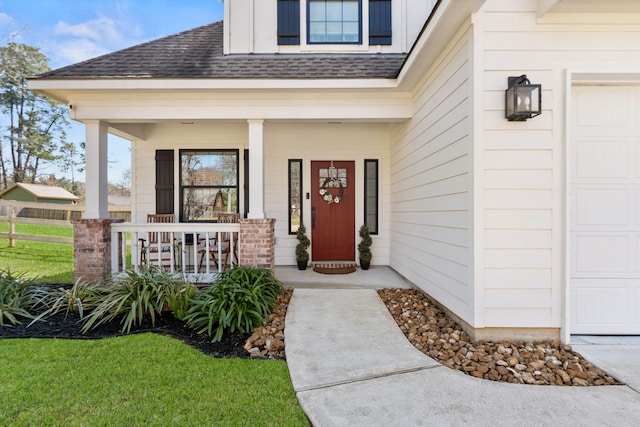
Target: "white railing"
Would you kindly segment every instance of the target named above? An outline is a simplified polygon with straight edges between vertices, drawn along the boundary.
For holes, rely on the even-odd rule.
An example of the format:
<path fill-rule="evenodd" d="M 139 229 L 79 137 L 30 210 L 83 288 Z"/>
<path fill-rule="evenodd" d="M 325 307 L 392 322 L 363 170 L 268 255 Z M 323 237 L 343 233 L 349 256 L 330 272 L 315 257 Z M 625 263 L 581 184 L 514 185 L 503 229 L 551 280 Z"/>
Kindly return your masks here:
<path fill-rule="evenodd" d="M 212 282 L 215 276 L 233 263 L 239 263 L 238 237 L 241 225 L 234 223 L 116 223 L 111 225 L 112 274 L 117 275 L 129 268 L 139 271 L 142 266 L 151 264 L 168 272 L 182 274 L 186 280 L 193 282 Z M 149 244 L 150 233 L 157 233 L 157 242 Z M 127 247 L 131 247 L 131 265 L 127 263 Z M 163 233 L 170 236 L 170 241 L 160 242 Z"/>

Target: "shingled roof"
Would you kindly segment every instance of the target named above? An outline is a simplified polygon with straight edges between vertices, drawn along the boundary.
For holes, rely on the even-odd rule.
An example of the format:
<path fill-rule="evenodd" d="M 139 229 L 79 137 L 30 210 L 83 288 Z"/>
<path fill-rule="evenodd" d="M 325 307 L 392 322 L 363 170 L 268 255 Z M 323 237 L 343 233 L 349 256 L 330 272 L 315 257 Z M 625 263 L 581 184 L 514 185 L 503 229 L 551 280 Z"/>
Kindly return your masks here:
<path fill-rule="evenodd" d="M 172 79 L 296 79 L 381 78 L 388 79 L 397 77 L 405 57 L 401 54 L 271 54 L 223 55 L 223 22 L 214 23 L 148 42 L 45 73 L 38 77 L 42 79 L 104 79 L 133 78 Z"/>

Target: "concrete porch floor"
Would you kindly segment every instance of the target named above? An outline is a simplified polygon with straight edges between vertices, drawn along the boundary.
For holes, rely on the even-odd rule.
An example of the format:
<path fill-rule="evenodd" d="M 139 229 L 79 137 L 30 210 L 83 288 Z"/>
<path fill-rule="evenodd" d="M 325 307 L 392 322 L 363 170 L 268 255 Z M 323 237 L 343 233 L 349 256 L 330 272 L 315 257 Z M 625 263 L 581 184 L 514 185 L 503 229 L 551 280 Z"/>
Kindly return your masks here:
<path fill-rule="evenodd" d="M 359 268 L 355 272 L 348 274 L 324 274 L 315 272 L 311 267 L 301 272 L 296 266 L 275 266 L 275 277 L 282 282 L 286 288 L 342 289 L 369 289 L 398 288 L 409 289 L 413 287 L 411 283 L 402 276 L 389 267 L 385 266 L 373 266 L 368 270 L 362 270 Z"/>

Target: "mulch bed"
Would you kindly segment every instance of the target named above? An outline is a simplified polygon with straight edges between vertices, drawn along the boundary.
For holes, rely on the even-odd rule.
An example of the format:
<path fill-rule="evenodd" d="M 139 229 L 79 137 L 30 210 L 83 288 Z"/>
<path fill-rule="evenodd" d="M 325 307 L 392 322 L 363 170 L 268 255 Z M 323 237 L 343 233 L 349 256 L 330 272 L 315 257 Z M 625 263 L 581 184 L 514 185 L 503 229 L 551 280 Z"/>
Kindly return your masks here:
<path fill-rule="evenodd" d="M 147 321 L 140 325 L 132 326 L 130 334 L 137 333 L 151 332 L 176 338 L 208 355 L 219 358 L 248 358 L 249 354 L 244 348 L 245 343 L 251 334 L 247 333 L 227 333 L 220 342 L 212 343 L 211 338 L 203 334 L 198 334 L 177 319 L 170 313 L 166 313 L 156 318 L 155 326 Z M 23 323 L 18 325 L 8 325 L 0 326 L 0 338 L 52 338 L 75 339 L 99 339 L 127 335 L 120 332 L 121 326 L 119 321 L 104 324 L 84 334 L 80 330 L 82 325 L 78 313 L 70 313 L 66 318 L 63 312 L 28 326 L 30 319 L 23 319 Z"/>

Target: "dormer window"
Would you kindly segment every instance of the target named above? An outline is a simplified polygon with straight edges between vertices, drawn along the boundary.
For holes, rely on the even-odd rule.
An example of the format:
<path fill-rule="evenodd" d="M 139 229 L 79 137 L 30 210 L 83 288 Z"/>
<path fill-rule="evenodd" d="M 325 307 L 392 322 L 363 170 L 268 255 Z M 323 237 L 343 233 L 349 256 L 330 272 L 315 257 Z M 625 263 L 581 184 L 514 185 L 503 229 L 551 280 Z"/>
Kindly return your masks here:
<path fill-rule="evenodd" d="M 366 44 L 367 40 L 363 40 L 363 27 L 369 30 L 368 45 L 392 45 L 392 0 L 278 0 L 278 26 L 277 33 L 279 45 L 301 45 L 301 26 L 306 22 L 307 34 L 306 44 Z M 301 1 L 306 7 L 306 14 L 301 11 Z M 368 14 L 363 12 L 364 2 L 368 7 Z"/>
<path fill-rule="evenodd" d="M 319 43 L 339 44 L 344 43 L 361 43 L 361 7 L 360 0 L 309 0 L 308 7 L 308 44 Z"/>

